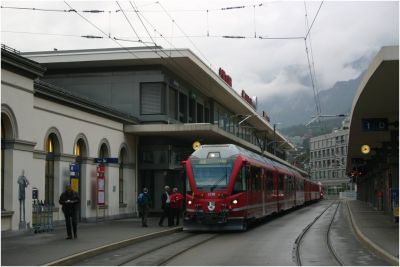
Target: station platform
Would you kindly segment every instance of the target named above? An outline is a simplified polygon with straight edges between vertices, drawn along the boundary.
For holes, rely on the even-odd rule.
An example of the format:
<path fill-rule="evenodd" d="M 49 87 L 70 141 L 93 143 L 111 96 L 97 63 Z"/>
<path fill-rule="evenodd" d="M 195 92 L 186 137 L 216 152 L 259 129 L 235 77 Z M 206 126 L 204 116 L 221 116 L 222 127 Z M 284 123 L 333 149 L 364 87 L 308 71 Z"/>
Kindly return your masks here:
<path fill-rule="evenodd" d="M 113 249 L 138 242 L 157 236 L 167 235 L 182 230 L 182 227 L 176 227 L 158 226 L 158 217 L 150 217 L 147 229 L 142 227 L 140 218 L 135 218 L 116 220 L 94 223 L 84 223 L 78 224 L 78 239 L 66 240 L 66 231 L 64 226 L 58 226 L 54 231 L 34 234 L 32 230 L 22 233 L 2 233 L 1 240 L 1 265 L 6 266 L 71 265 L 76 258 L 81 259 L 89 255 L 95 255 Z M 392 265 L 398 265 L 399 243 L 398 223 L 394 223 L 389 216 L 380 211 L 376 211 L 363 202 L 355 200 L 346 200 L 347 206 L 349 210 L 350 220 L 359 239 L 376 253 Z"/>
<path fill-rule="evenodd" d="M 350 218 L 354 230 L 359 240 L 366 245 L 369 249 L 392 265 L 399 266 L 399 224 L 394 222 L 392 217 L 382 211 L 378 211 L 366 203 L 358 200 L 347 200 L 346 202 L 349 210 Z"/>

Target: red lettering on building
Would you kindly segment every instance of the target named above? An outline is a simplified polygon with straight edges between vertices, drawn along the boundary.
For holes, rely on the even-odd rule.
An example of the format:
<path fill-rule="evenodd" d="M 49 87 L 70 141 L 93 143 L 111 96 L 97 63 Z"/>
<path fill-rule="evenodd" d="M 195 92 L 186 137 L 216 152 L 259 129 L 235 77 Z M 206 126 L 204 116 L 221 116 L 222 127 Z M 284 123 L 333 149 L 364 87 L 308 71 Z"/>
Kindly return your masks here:
<path fill-rule="evenodd" d="M 251 98 L 246 94 L 244 90 L 242 90 L 241 97 L 242 95 L 242 99 L 243 97 L 246 101 L 247 102 L 252 106 L 253 106 L 253 102 Z"/>
<path fill-rule="evenodd" d="M 232 87 L 232 79 L 229 75 L 228 76 L 222 68 L 219 68 L 219 75 L 226 83 Z"/>

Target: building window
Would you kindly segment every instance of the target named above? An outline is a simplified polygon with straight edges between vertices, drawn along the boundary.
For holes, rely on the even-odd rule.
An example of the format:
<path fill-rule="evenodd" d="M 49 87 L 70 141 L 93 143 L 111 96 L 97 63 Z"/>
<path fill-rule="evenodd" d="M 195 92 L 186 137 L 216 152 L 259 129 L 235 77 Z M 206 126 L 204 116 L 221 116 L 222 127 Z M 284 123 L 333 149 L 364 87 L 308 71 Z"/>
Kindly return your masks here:
<path fill-rule="evenodd" d="M 205 119 L 204 122 L 209 123 L 210 123 L 210 109 L 207 107 L 205 107 L 204 110 L 204 115 Z"/>
<path fill-rule="evenodd" d="M 81 183 L 82 175 L 81 177 L 82 171 L 82 164 L 81 166 L 82 159 L 82 155 L 84 148 L 84 141 L 81 139 L 80 138 L 76 144 L 75 144 L 73 153 L 76 158 L 75 160 L 78 165 L 79 163 L 79 172 L 75 177 L 79 178 L 78 179 L 78 192 L 80 195 L 81 189 Z"/>
<path fill-rule="evenodd" d="M 204 122 L 204 116 L 203 105 L 199 103 L 197 103 L 197 123 L 201 123 Z"/>
<path fill-rule="evenodd" d="M 158 82 L 153 83 L 140 83 L 140 111 L 141 115 L 156 115 L 165 114 L 165 84 Z"/>
<path fill-rule="evenodd" d="M 175 89 L 171 88 L 170 87 L 169 94 L 169 116 L 174 119 L 176 120 L 177 118 L 177 91 Z"/>
<path fill-rule="evenodd" d="M 54 158 L 56 139 L 55 134 L 50 134 L 48 138 L 47 137 L 46 148 L 46 152 L 45 173 L 45 204 L 52 205 L 54 205 Z"/>
<path fill-rule="evenodd" d="M 190 98 L 189 101 L 189 123 L 195 123 L 196 121 L 196 101 L 194 99 Z"/>
<path fill-rule="evenodd" d="M 185 94 L 181 93 L 179 93 L 179 120 L 184 123 L 188 122 L 187 121 L 187 96 Z"/>

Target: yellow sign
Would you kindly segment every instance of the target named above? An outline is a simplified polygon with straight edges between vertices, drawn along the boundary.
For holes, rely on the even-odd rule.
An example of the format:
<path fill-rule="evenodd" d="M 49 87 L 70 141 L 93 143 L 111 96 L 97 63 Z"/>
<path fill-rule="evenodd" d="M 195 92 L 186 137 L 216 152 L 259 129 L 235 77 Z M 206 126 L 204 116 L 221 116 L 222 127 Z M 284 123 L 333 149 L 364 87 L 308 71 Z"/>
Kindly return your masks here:
<path fill-rule="evenodd" d="M 361 152 L 364 154 L 369 154 L 371 149 L 370 150 L 370 146 L 368 145 L 362 145 L 361 148 Z"/>
<path fill-rule="evenodd" d="M 70 182 L 71 184 L 71 189 L 76 192 L 79 192 L 79 179 L 73 178 L 72 178 Z"/>
<path fill-rule="evenodd" d="M 394 208 L 394 215 L 395 217 L 399 217 L 399 208 L 397 207 L 398 208 Z"/>
<path fill-rule="evenodd" d="M 199 141 L 195 141 L 192 145 L 192 147 L 194 150 L 198 150 L 199 149 L 201 145 Z"/>

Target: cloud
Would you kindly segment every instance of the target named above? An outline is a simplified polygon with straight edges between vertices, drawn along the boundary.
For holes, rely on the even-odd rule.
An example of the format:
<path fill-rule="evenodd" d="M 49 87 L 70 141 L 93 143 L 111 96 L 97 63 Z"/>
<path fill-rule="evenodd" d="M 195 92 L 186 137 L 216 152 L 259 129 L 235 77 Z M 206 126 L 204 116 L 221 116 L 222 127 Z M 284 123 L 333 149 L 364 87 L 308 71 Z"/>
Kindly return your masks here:
<path fill-rule="evenodd" d="M 260 8 L 257 1 L 219 1 L 211 0 L 197 1 L 172 0 L 161 1 L 162 7 L 153 1 L 135 1 L 145 19 L 146 30 L 133 12 L 126 12 L 139 36 L 149 42 L 148 30 L 158 44 L 166 48 L 189 48 L 216 71 L 222 66 L 232 78 L 235 91 L 244 89 L 252 95 L 265 96 L 289 93 L 300 90 L 312 90 L 309 83 L 307 58 L 304 40 L 262 40 L 253 37 L 255 33 L 259 36 L 277 37 L 304 36 L 307 31 L 305 21 L 305 6 L 303 1 L 279 1 L 265 2 Z M 325 1 L 313 25 L 310 35 L 311 44 L 308 48 L 316 71 L 317 85 L 320 90 L 328 89 L 341 80 L 349 80 L 358 76 L 371 58 L 382 46 L 399 44 L 399 3 L 379 1 Z M 108 38 L 100 39 L 85 39 L 78 36 L 85 35 L 105 36 L 97 29 L 73 12 L 64 13 L 2 9 L 2 42 L 21 51 L 30 51 L 59 49 L 82 49 L 103 47 L 117 47 L 120 46 Z M 70 1 L 71 6 L 77 10 L 90 9 L 100 9 L 108 12 L 95 14 L 81 13 L 107 34 L 118 37 L 126 37 L 133 40 L 138 39 L 121 12 L 114 12 L 120 7 L 114 2 L 82 1 Z M 69 9 L 64 2 L 58 1 L 49 2 L 39 1 L 3 1 L 2 6 L 12 6 L 44 8 Z M 321 2 L 306 1 L 309 25 L 313 21 Z M 221 35 L 239 35 L 249 37 L 245 39 L 222 39 Z M 48 35 L 21 34 L 8 33 L 3 31 L 41 32 Z M 119 3 L 127 11 L 132 11 L 132 7 L 124 0 Z M 249 6 L 241 9 L 221 10 L 222 7 L 243 6 Z M 137 43 L 121 42 L 125 46 L 137 46 Z M 159 38 L 161 32 L 165 39 Z M 211 36 L 206 38 L 208 32 Z M 168 15 L 163 9 L 168 10 Z"/>

